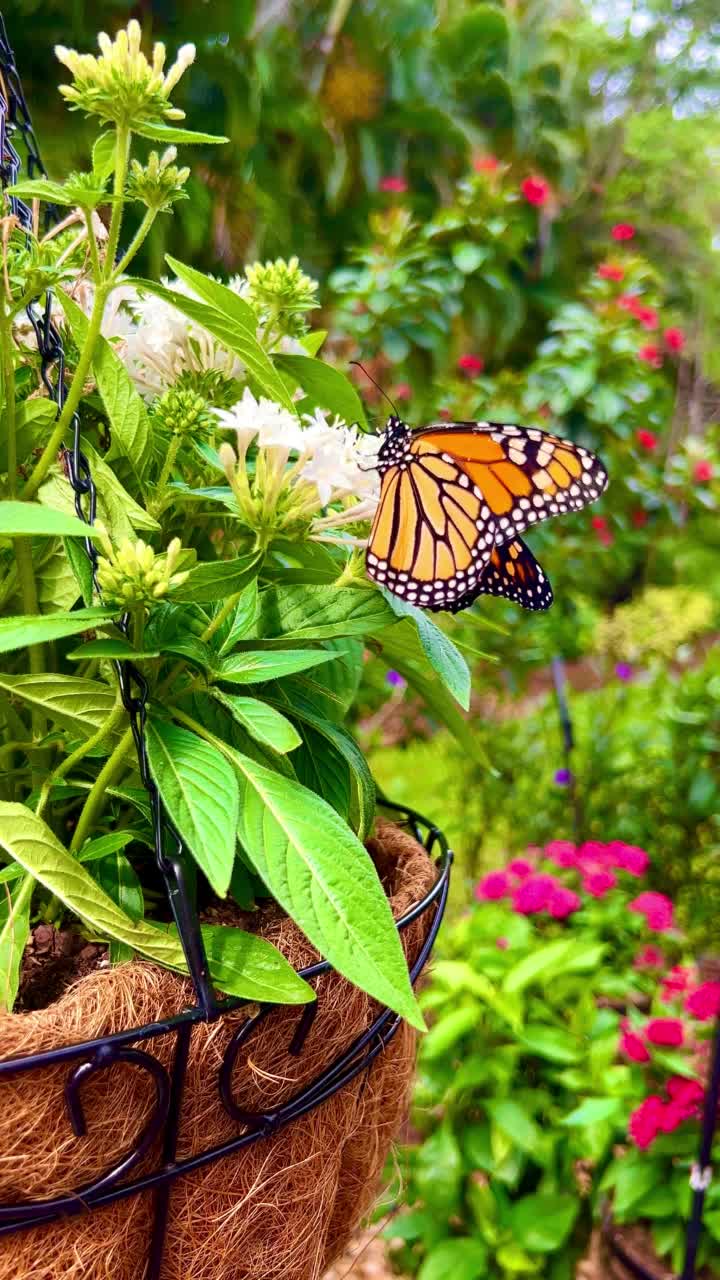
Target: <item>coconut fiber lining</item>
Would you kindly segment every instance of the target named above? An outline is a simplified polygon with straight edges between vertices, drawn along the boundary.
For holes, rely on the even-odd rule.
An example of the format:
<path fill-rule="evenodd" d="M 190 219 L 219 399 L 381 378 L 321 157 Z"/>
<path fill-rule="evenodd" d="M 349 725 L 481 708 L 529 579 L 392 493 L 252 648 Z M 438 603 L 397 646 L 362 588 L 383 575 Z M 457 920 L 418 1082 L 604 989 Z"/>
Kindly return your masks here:
<path fill-rule="evenodd" d="M 414 1065 L 415 1033 L 405 1024 L 368 1069 L 322 1105 L 270 1137 L 172 1182 L 162 1280 L 317 1280 L 341 1250 L 373 1199 L 390 1144 L 403 1118 Z M 118 1062 L 81 1086 L 88 1135 L 77 1140 L 72 1133 L 62 1101 L 68 1065 L 17 1074 L 4 1081 L 0 1093 L 0 1204 L 61 1194 L 95 1180 L 133 1146 L 152 1109 L 154 1086 L 145 1072 Z M 162 1019 L 192 1004 L 191 984 L 149 964 L 133 962 L 83 977 L 48 1009 L 0 1017 L 0 1055 L 33 1053 Z M 143 1280 L 152 1219 L 150 1192 L 0 1239 L 0 1280 Z M 360 1035 L 378 1013 L 378 1004 L 333 972 L 317 978 L 318 1013 L 301 1055 L 292 1058 L 287 1051 L 300 1011 L 280 1007 L 261 1023 L 239 1054 L 234 1073 L 233 1098 L 249 1111 L 272 1109 L 312 1081 Z M 199 1024 L 193 1029 L 177 1155 L 182 1158 L 239 1135 L 244 1129 L 224 1111 L 217 1090 L 218 1073 L 229 1038 L 249 1013 L 242 1008 L 211 1024 Z M 391 823 L 380 822 L 369 846 L 397 919 L 433 885 L 437 872 L 423 848 Z M 318 955 L 293 923 L 275 910 L 265 915 L 259 931 L 277 945 L 296 968 L 312 963 Z M 403 944 L 411 963 L 430 928 L 431 911 L 403 931 Z M 175 1037 L 161 1037 L 141 1044 L 168 1066 Z"/>

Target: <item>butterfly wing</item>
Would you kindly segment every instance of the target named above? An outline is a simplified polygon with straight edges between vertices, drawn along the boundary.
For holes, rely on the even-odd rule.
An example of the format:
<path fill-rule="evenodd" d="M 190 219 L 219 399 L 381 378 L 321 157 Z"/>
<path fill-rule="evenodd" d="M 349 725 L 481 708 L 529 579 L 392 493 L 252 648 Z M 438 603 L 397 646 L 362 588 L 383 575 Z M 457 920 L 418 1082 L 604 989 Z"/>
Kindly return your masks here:
<path fill-rule="evenodd" d="M 459 600 L 475 590 L 490 559 L 497 533 L 495 521 L 481 493 L 462 468 L 447 454 L 433 450 L 416 459 L 410 456 L 401 464 L 387 468 L 383 474 L 380 501 L 369 539 L 366 559 L 368 575 L 398 596 L 420 606 L 434 610 L 456 608 Z"/>
<path fill-rule="evenodd" d="M 579 510 L 597 499 L 605 489 L 608 479 L 604 466 L 594 455 L 579 445 L 533 428 L 526 429 L 511 424 L 477 423 L 468 422 L 433 426 L 414 434 L 408 451 L 419 460 L 436 455 L 439 451 L 453 459 L 480 492 L 496 523 L 498 543 L 506 543 L 535 524 L 552 516 Z"/>
<path fill-rule="evenodd" d="M 506 598 L 529 610 L 538 611 L 548 610 L 553 601 L 553 590 L 542 568 L 528 547 L 518 537 L 508 542 L 494 547 L 488 564 L 479 581 L 476 593 Z"/>

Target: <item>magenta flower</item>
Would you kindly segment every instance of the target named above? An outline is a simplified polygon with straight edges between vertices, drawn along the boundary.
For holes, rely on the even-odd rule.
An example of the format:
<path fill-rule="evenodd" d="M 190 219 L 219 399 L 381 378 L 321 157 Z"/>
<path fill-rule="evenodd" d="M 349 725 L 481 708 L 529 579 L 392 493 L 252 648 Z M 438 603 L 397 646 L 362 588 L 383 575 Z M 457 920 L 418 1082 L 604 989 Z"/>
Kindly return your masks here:
<path fill-rule="evenodd" d="M 679 1019 L 671 1018 L 655 1018 L 648 1022 L 645 1028 L 645 1035 L 651 1044 L 661 1047 L 681 1047 L 684 1040 L 684 1025 Z"/>
<path fill-rule="evenodd" d="M 620 1050 L 629 1060 L 639 1063 L 644 1063 L 650 1061 L 650 1054 L 640 1036 L 630 1028 L 625 1028 L 622 1033 L 620 1043 Z"/>
<path fill-rule="evenodd" d="M 665 966 L 665 955 L 661 949 L 651 944 L 647 944 L 635 957 L 633 967 L 639 970 L 650 969 L 660 970 Z"/>
<path fill-rule="evenodd" d="M 645 891 L 631 902 L 628 909 L 636 913 L 644 915 L 647 927 L 652 931 L 664 932 L 672 928 L 674 916 L 674 905 L 671 900 L 663 894 L 653 891 Z"/>
<path fill-rule="evenodd" d="M 584 891 L 596 899 L 604 898 L 617 884 L 617 878 L 612 871 L 605 869 L 590 870 L 584 875 L 582 883 Z"/>
<path fill-rule="evenodd" d="M 408 188 L 408 183 L 402 176 L 396 175 L 390 175 L 381 179 L 378 185 L 379 191 L 386 193 L 403 194 L 407 192 Z"/>
<path fill-rule="evenodd" d="M 720 983 L 716 981 L 706 981 L 688 996 L 685 1003 L 685 1009 L 688 1014 L 699 1021 L 703 1022 L 708 1021 L 720 1015 Z"/>
<path fill-rule="evenodd" d="M 612 857 L 612 865 L 617 869 L 639 878 L 645 874 L 650 864 L 650 858 L 646 851 L 639 847 L 626 844 L 620 841 L 611 843 Z"/>
<path fill-rule="evenodd" d="M 662 1126 L 664 1119 L 665 1104 L 658 1095 L 649 1095 L 631 1115 L 629 1122 L 629 1134 L 632 1140 L 639 1149 L 644 1150 L 648 1148 L 662 1130 Z"/>
<path fill-rule="evenodd" d="M 624 682 L 628 682 L 632 680 L 633 676 L 633 669 L 631 665 L 625 662 L 620 662 L 615 665 L 615 674 L 618 679 Z"/>
<path fill-rule="evenodd" d="M 582 902 L 578 894 L 565 886 L 559 885 L 551 892 L 548 902 L 548 912 L 553 919 L 561 920 L 581 909 Z"/>
<path fill-rule="evenodd" d="M 485 875 L 475 888 L 475 898 L 480 901 L 492 901 L 504 899 L 510 892 L 510 879 L 505 871 L 492 871 Z"/>
<path fill-rule="evenodd" d="M 571 771 L 567 768 L 559 768 L 554 775 L 554 781 L 557 786 L 566 786 L 570 784 L 572 780 L 572 776 Z"/>
<path fill-rule="evenodd" d="M 576 847 L 572 842 L 564 840 L 557 840 L 549 842 L 546 846 L 544 850 L 546 857 L 560 867 L 565 868 L 575 867 L 577 864 L 577 852 Z"/>
<path fill-rule="evenodd" d="M 388 670 L 385 678 L 387 683 L 393 688 L 401 689 L 406 687 L 406 681 L 401 674 L 394 670 Z"/>
<path fill-rule="evenodd" d="M 534 872 L 534 865 L 526 859 L 520 858 L 516 858 L 509 863 L 508 870 L 511 874 L 519 879 L 525 879 Z"/>
<path fill-rule="evenodd" d="M 538 913 L 549 908 L 552 895 L 559 886 L 559 882 L 552 875 L 545 873 L 537 873 L 530 876 L 514 889 L 512 896 L 513 908 L 516 913 L 526 915 Z"/>

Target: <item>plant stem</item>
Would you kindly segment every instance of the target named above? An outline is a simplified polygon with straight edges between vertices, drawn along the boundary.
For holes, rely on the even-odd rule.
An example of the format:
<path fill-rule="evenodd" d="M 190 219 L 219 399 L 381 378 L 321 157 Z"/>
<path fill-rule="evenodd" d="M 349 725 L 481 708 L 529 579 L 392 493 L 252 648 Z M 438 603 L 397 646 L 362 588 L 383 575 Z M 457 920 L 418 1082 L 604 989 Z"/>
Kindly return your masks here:
<path fill-rule="evenodd" d="M 125 125 L 118 125 L 116 131 L 115 166 L 113 192 L 114 197 L 105 260 L 105 280 L 109 281 L 115 276 L 115 259 L 118 248 L 124 208 L 123 202 L 129 157 L 131 136 L 129 128 Z"/>
<path fill-rule="evenodd" d="M 140 249 L 151 229 L 157 216 L 157 210 L 148 209 L 145 214 L 141 223 L 126 252 L 121 259 L 113 273 L 113 279 L 117 282 L 119 278 Z"/>
<path fill-rule="evenodd" d="M 181 435 L 173 435 L 170 443 L 157 484 L 155 496 L 149 505 L 150 513 L 156 517 L 162 512 L 164 505 L 165 492 L 171 471 L 176 459 L 181 443 Z"/>
<path fill-rule="evenodd" d="M 80 815 L 70 846 L 70 853 L 75 854 L 83 845 L 103 807 L 106 790 L 116 779 L 125 764 L 125 758 L 133 743 L 132 729 L 128 727 L 98 775 L 89 793 Z"/>
<path fill-rule="evenodd" d="M 93 280 L 96 285 L 99 283 L 101 276 L 101 265 L 99 255 L 97 240 L 93 225 L 93 215 L 91 211 L 86 209 L 84 213 L 87 232 L 87 239 L 90 251 L 90 255 L 93 275 Z"/>
<path fill-rule="evenodd" d="M 99 728 L 83 743 L 76 750 L 66 757 L 46 779 L 43 783 L 35 814 L 42 816 L 50 796 L 52 787 L 70 772 L 83 758 L 109 738 L 124 718 L 125 710 L 120 701 Z"/>

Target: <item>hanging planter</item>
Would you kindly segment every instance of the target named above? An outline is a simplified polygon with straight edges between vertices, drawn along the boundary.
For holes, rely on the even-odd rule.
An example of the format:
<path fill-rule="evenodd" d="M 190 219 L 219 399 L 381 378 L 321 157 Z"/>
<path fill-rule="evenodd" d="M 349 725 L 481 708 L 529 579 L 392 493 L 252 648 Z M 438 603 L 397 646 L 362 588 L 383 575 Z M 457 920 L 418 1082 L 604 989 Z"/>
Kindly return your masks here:
<path fill-rule="evenodd" d="M 99 971 L 80 980 L 49 1009 L 0 1017 L 0 1043 L 11 1058 L 0 1070 L 5 1106 L 0 1117 L 0 1201 L 3 1205 L 0 1244 L 1 1280 L 73 1278 L 131 1280 L 146 1274 L 166 1279 L 315 1280 L 340 1252 L 372 1200 L 390 1144 L 404 1116 L 413 1068 L 416 1033 L 335 973 L 327 971 L 292 921 L 270 908 L 256 926 L 296 967 L 325 969 L 314 980 L 318 1010 L 298 1052 L 299 1011 L 287 1007 L 266 1017 L 245 1006 L 206 1022 L 184 1012 L 193 996 L 190 983 L 143 961 Z M 397 921 L 412 915 L 401 935 L 412 971 L 420 967 L 437 926 L 446 884 L 422 845 L 397 827 L 382 821 L 369 845 Z M 412 911 L 429 896 L 425 911 Z M 95 1043 L 77 1046 L 82 1036 Z"/>

